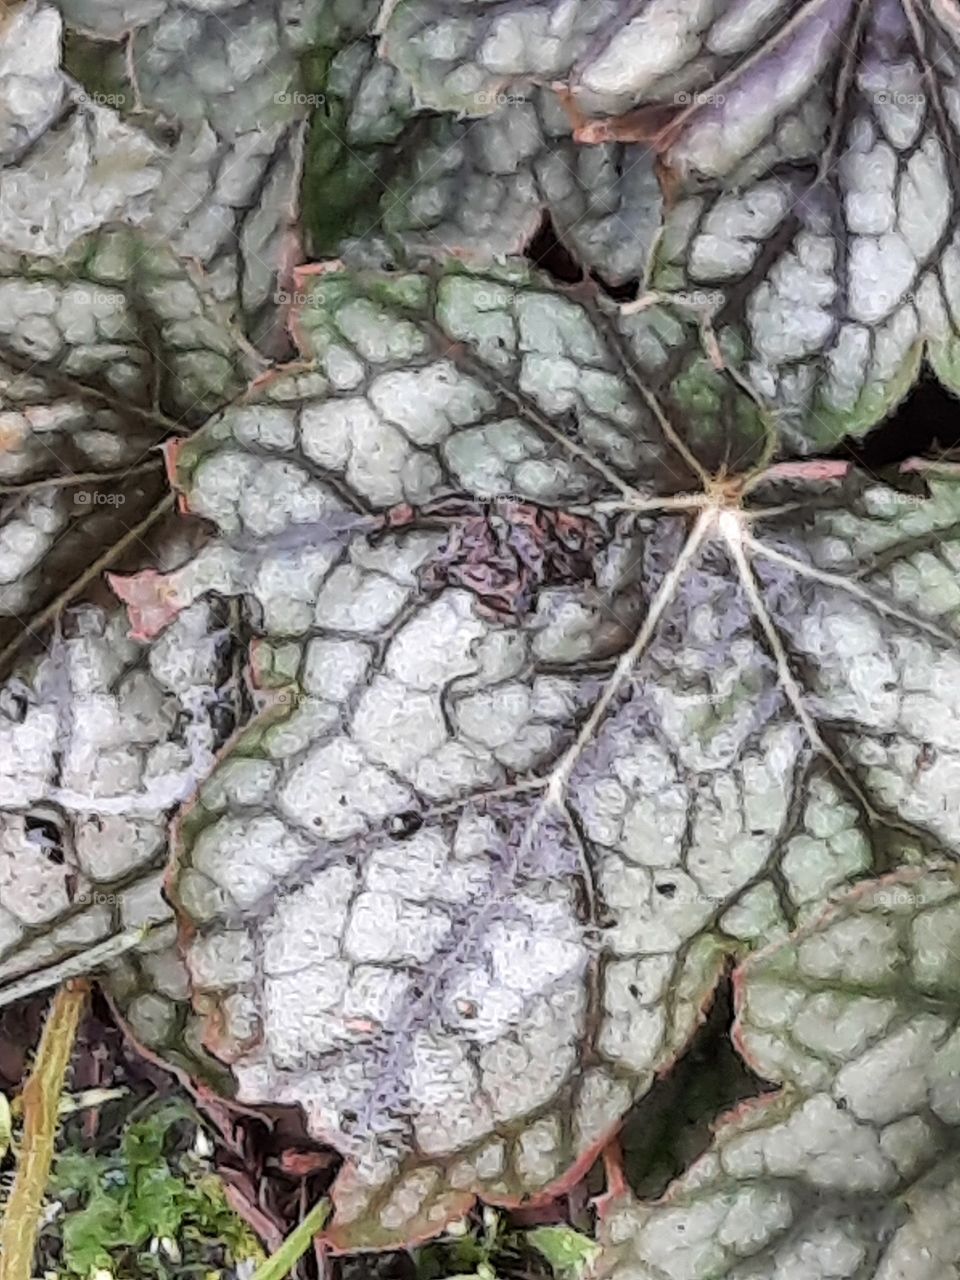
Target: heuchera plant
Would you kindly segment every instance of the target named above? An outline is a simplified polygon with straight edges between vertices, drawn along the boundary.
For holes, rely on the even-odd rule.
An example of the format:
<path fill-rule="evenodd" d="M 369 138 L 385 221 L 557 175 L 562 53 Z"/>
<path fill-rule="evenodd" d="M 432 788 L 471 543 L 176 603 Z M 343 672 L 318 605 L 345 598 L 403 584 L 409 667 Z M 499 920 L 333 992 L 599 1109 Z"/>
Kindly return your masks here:
<path fill-rule="evenodd" d="M 440 1232 L 473 1205 L 547 1201 L 580 1181 L 637 1102 L 687 1047 L 726 972 L 735 970 L 737 1051 L 778 1090 L 722 1123 L 707 1154 L 657 1203 L 610 1188 L 599 1269 L 624 1280 L 813 1277 L 938 1280 L 960 1265 L 957 1188 L 960 707 L 960 473 L 950 459 L 912 459 L 882 478 L 834 453 L 875 426 L 928 366 L 959 390 L 960 14 L 952 0 L 652 0 L 345 3 L 61 0 L 6 9 L 0 55 L 0 467 L 2 471 L 0 769 L 0 1000 L 94 968 L 134 1037 L 165 1062 L 248 1106 L 298 1106 L 309 1134 L 343 1154 L 327 1241 L 338 1250 L 399 1246 Z M 547 217 L 574 268 L 559 282 L 522 256 Z"/>

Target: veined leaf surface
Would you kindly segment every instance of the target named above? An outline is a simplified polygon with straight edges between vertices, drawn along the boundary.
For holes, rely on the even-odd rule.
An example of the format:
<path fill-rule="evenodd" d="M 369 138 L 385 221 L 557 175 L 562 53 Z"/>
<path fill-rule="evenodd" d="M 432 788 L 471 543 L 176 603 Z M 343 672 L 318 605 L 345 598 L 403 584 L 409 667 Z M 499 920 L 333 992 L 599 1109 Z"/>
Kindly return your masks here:
<path fill-rule="evenodd" d="M 116 581 L 139 633 L 149 636 L 205 591 L 244 595 L 255 630 L 254 678 L 275 703 L 242 737 L 185 817 L 172 884 L 196 1008 L 208 1018 L 207 1045 L 231 1068 L 244 1103 L 300 1103 L 311 1131 L 348 1154 L 330 1238 L 341 1247 L 381 1246 L 436 1232 L 478 1193 L 498 1203 L 550 1194 L 585 1167 L 630 1104 L 688 1042 L 727 957 L 787 932 L 850 883 L 902 864 L 949 857 L 960 836 L 949 795 L 957 759 L 953 732 L 958 591 L 952 568 L 960 495 L 950 467 L 928 473 L 929 498 L 906 494 L 833 465 L 721 474 L 708 472 L 625 357 L 616 326 L 639 324 L 553 292 L 534 276 L 457 270 L 435 276 L 317 273 L 297 330 L 314 363 L 282 371 L 212 421 L 176 458 L 188 508 L 217 522 L 223 538 L 177 572 Z M 737 386 L 691 359 L 702 395 L 711 392 L 742 445 L 757 419 Z M 668 313 L 648 312 L 626 342 L 658 379 L 656 326 L 683 325 Z"/>
<path fill-rule="evenodd" d="M 581 141 L 642 140 L 660 153 L 671 201 L 653 281 L 666 290 L 718 292 L 717 321 L 736 330 L 745 348 L 745 366 L 758 389 L 788 412 L 794 449 L 819 448 L 873 426 L 910 387 L 924 350 L 943 382 L 960 387 L 956 356 L 960 304 L 956 215 L 960 193 L 956 97 L 960 17 L 946 0 L 811 0 L 732 6 L 713 0 L 678 6 L 670 0 L 602 4 L 577 9 L 561 4 L 456 6 L 437 0 L 397 6 L 385 41 L 386 52 L 414 79 L 419 94 L 435 104 L 468 109 L 480 86 L 563 81 Z"/>
<path fill-rule="evenodd" d="M 711 1150 L 653 1207 L 620 1205 L 605 1226 L 608 1252 L 602 1271 L 621 1280 L 758 1280 L 762 1277 L 808 1274 L 855 1280 L 939 1280 L 955 1271 L 960 1255 L 954 1208 L 958 1185 L 957 1136 L 960 1066 L 956 1015 L 960 918 L 955 868 L 888 877 L 855 893 L 810 928 L 746 964 L 739 975 L 738 1043 L 755 1070 L 785 1083 L 781 1094 L 744 1108 L 721 1124 Z"/>

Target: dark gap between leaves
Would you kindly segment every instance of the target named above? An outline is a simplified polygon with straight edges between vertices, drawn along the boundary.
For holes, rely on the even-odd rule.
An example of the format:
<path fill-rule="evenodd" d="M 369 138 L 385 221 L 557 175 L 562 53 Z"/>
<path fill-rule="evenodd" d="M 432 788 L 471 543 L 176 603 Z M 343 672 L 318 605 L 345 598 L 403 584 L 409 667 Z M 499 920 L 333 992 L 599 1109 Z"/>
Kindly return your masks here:
<path fill-rule="evenodd" d="M 634 1194 L 643 1199 L 657 1198 L 708 1148 L 716 1121 L 739 1103 L 773 1091 L 774 1086 L 755 1075 L 738 1055 L 731 1041 L 733 1017 L 732 983 L 728 975 L 721 984 L 708 1015 L 687 1050 L 668 1074 L 657 1080 L 648 1094 L 629 1111 L 620 1135 L 625 1176 Z"/>
<path fill-rule="evenodd" d="M 584 274 L 582 269 L 558 235 L 550 213 L 544 213 L 540 225 L 526 246 L 524 252 L 526 257 L 534 266 L 548 275 L 556 282 L 568 285 L 580 283 Z"/>
<path fill-rule="evenodd" d="M 618 284 L 608 282 L 597 270 L 590 270 L 590 277 L 604 293 L 614 301 L 622 304 L 634 301 L 638 298 L 640 291 L 640 279 L 635 277 Z"/>
<path fill-rule="evenodd" d="M 524 249 L 524 255 L 533 266 L 547 274 L 556 282 L 563 285 L 574 285 L 582 282 L 586 274 L 576 258 L 562 241 L 550 214 L 545 211 L 538 228 Z M 632 301 L 639 295 L 640 281 L 636 277 L 618 284 L 607 281 L 598 271 L 590 269 L 588 275 L 601 291 L 613 300 L 620 303 Z"/>
<path fill-rule="evenodd" d="M 960 400 L 944 387 L 926 367 L 920 379 L 896 409 L 880 424 L 859 441 L 851 439 L 839 445 L 829 457 L 851 461 L 869 470 L 874 470 L 903 462 L 912 457 L 938 453 L 960 447 Z"/>
<path fill-rule="evenodd" d="M 330 1280 L 419 1280 L 419 1269 L 413 1253 L 405 1250 L 332 1257 L 328 1261 Z"/>
<path fill-rule="evenodd" d="M 64 865 L 65 856 L 62 844 L 63 836 L 58 826 L 51 818 L 28 814 L 24 818 L 24 828 L 27 841 L 36 846 L 48 860 L 56 865 Z"/>
<path fill-rule="evenodd" d="M 960 400 L 944 387 L 926 366 L 920 378 L 897 408 L 861 439 L 844 441 L 825 457 L 853 462 L 869 471 L 898 464 L 910 458 L 960 448 Z M 537 230 L 525 248 L 525 257 L 537 268 L 561 285 L 575 285 L 585 280 L 584 270 L 560 238 L 550 214 L 545 212 Z M 640 282 L 635 279 L 613 285 L 592 269 L 588 275 L 604 293 L 617 302 L 632 301 L 638 296 Z"/>

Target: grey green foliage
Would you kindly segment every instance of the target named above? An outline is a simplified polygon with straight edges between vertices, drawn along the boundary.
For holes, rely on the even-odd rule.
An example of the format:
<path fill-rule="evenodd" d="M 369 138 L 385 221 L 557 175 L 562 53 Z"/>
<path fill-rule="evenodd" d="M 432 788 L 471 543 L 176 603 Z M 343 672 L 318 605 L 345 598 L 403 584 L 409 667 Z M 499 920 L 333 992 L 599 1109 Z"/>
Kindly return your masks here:
<path fill-rule="evenodd" d="M 479 4 L 470 18 L 444 0 L 415 0 L 396 6 L 385 35 L 387 56 L 412 78 L 421 102 L 476 114 L 479 102 L 532 82 L 564 83 L 585 141 L 656 139 L 673 198 L 652 278 L 664 288 L 716 296 L 715 309 L 748 343 L 750 376 L 802 436 L 820 444 L 874 425 L 915 376 L 924 345 L 940 377 L 958 387 L 956 346 L 958 316 L 957 173 L 957 15 L 953 4 L 909 0 L 780 2 L 733 6 L 713 0 L 679 6 L 669 0 L 570 7 L 560 1 Z"/>
<path fill-rule="evenodd" d="M 557 296 L 535 277 L 452 270 L 438 276 L 319 273 L 296 327 L 315 368 L 282 373 L 206 427 L 177 456 L 188 507 L 218 522 L 224 539 L 169 576 L 143 575 L 118 586 L 145 634 L 207 590 L 246 594 L 261 633 L 254 679 L 279 690 L 273 707 L 202 789 L 186 823 L 170 893 L 194 930 L 185 961 L 244 1102 L 299 1101 L 316 1137 L 330 1138 L 354 1160 L 336 1189 L 338 1241 L 386 1243 L 452 1217 L 472 1190 L 506 1202 L 562 1185 L 690 1038 L 726 957 L 794 927 L 850 882 L 903 863 L 950 857 L 957 838 L 949 807 L 956 587 L 935 588 L 956 533 L 958 493 L 951 472 L 931 473 L 925 501 L 858 477 L 790 482 L 777 467 L 758 474 L 748 495 L 713 487 L 693 498 L 653 497 L 686 462 L 631 379 L 645 365 L 657 385 L 659 312 L 620 322 Z M 599 543 L 586 576 L 554 564 L 548 526 L 528 523 L 529 504 L 588 511 Z M 534 598 L 495 596 L 498 555 L 520 584 L 531 556 L 542 579 Z M 472 523 L 453 543 L 443 494 L 474 493 Z"/>
<path fill-rule="evenodd" d="M 955 868 L 890 877 L 859 892 L 820 922 L 745 965 L 741 973 L 737 1043 L 758 1071 L 785 1084 L 782 1093 L 731 1117 L 721 1126 L 711 1149 L 656 1207 L 622 1207 L 606 1226 L 613 1276 L 621 1280 L 703 1280 L 724 1277 L 751 1280 L 795 1271 L 847 1278 L 908 1276 L 921 1280 L 950 1276 L 960 1260 L 955 1214 L 960 1076 L 957 1013 L 960 918 Z"/>
<path fill-rule="evenodd" d="M 440 1232 L 475 1203 L 543 1202 L 571 1188 L 693 1037 L 727 969 L 748 994 L 766 967 L 813 946 L 842 987 L 854 962 L 834 923 L 866 912 L 889 934 L 927 929 L 927 901 L 887 902 L 873 882 L 907 867 L 947 898 L 956 853 L 960 487 L 951 461 L 916 460 L 888 478 L 812 453 L 864 432 L 907 390 L 924 352 L 949 384 L 956 337 L 952 151 L 955 14 L 945 3 L 633 4 L 406 3 L 358 12 L 328 4 L 197 6 L 146 1 L 106 6 L 26 4 L 5 18 L 0 307 L 3 419 L 0 607 L 9 622 L 1 730 L 0 981 L 43 970 L 148 923 L 103 980 L 137 1040 L 251 1106 L 298 1105 L 311 1136 L 343 1154 L 327 1238 L 340 1249 L 396 1246 Z M 661 1208 L 623 1207 L 607 1262 L 632 1276 L 752 1275 L 840 1230 L 813 1208 L 799 1167 L 794 1203 L 759 1185 L 756 1218 L 726 1222 L 693 1173 Z M 814 1007 L 836 1044 L 796 1058 L 742 1014 L 738 1046 L 787 1092 L 744 1124 L 803 1126 L 844 1059 L 862 1064 L 900 1015 L 832 989 Z M 838 1276 L 895 1276 L 880 1249 L 926 1249 L 904 1214 L 915 1170 L 941 1170 L 941 1130 L 915 1113 L 864 1210 L 865 1252 L 830 1255 Z M 579 266 L 580 282 L 561 284 L 519 257 L 545 215 Z M 802 1020 L 801 1001 L 781 982 L 767 1016 Z M 762 1173 L 716 1172 L 719 1204 Z M 839 1186 L 855 1197 L 858 1164 L 838 1150 Z M 702 1261 L 677 1246 L 704 1225 Z M 95 90 L 79 80 L 104 52 Z M 781 960 L 746 958 L 772 941 Z"/>

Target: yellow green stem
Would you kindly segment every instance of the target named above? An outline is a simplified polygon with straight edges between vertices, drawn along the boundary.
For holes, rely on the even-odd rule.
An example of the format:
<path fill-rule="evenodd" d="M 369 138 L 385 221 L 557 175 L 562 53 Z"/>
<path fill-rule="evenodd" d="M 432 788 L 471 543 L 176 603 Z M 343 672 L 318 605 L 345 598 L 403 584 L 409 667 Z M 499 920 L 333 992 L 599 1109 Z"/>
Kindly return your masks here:
<path fill-rule="evenodd" d="M 325 1225 L 330 1213 L 330 1202 L 325 1199 L 318 1202 L 302 1221 L 286 1238 L 277 1251 L 268 1258 L 254 1273 L 252 1280 L 280 1280 L 289 1273 L 310 1245 L 313 1238 Z"/>
<path fill-rule="evenodd" d="M 84 980 L 65 982 L 54 995 L 44 1026 L 33 1069 L 21 1095 L 23 1135 L 14 1183 L 0 1227 L 0 1280 L 29 1280 L 34 1273 L 34 1258 L 39 1224 L 51 1168 L 57 1131 L 60 1100 L 81 1016 L 86 1003 L 89 987 Z"/>

